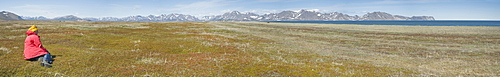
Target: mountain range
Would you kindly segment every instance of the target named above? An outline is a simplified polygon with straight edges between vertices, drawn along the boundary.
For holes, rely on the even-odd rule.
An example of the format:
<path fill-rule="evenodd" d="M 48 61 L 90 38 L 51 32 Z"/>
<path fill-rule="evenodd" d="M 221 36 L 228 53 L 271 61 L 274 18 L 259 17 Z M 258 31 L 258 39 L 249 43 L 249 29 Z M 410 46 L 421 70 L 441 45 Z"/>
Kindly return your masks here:
<path fill-rule="evenodd" d="M 211 17 L 207 18 L 209 21 L 352 21 L 373 20 L 416 20 L 421 21 L 432 20 L 436 20 L 431 16 L 415 16 L 409 17 L 397 15 L 393 15 L 383 12 L 374 12 L 368 13 L 362 16 L 352 16 L 345 14 L 336 12 L 328 13 L 322 13 L 314 11 L 302 10 L 298 11 L 283 11 L 279 13 L 273 13 L 261 15 L 259 15 L 252 13 L 241 13 L 237 11 L 230 12 L 225 14 Z"/>
<path fill-rule="evenodd" d="M 353 21 L 376 20 L 393 20 L 416 21 L 423 21 L 436 20 L 431 16 L 412 16 L 410 17 L 398 15 L 393 15 L 388 13 L 382 12 L 372 12 L 365 14 L 361 16 L 356 15 L 352 16 L 345 14 L 337 12 L 326 13 L 322 13 L 314 11 L 304 10 L 298 11 L 284 11 L 277 13 L 271 13 L 260 15 L 253 13 L 247 12 L 249 13 L 243 13 L 236 11 L 228 12 L 221 15 L 211 16 L 205 16 L 198 18 L 194 16 L 181 14 L 169 14 L 155 15 L 143 16 L 139 15 L 120 18 L 114 17 L 88 18 L 80 18 L 73 15 L 69 15 L 61 17 L 57 17 L 52 19 L 41 16 L 37 17 L 19 16 L 18 20 L 30 20 L 53 21 Z M 11 17 L 15 15 L 11 15 L 11 13 L 3 11 L 0 16 L 1 17 L 10 14 L 6 16 L 11 16 L 10 19 L 3 19 L 6 20 L 15 20 L 17 17 Z"/>
<path fill-rule="evenodd" d="M 0 21 L 8 21 L 19 20 L 23 20 L 21 17 L 16 14 L 9 12 L 5 11 L 1 11 L 3 12 L 0 12 Z"/>

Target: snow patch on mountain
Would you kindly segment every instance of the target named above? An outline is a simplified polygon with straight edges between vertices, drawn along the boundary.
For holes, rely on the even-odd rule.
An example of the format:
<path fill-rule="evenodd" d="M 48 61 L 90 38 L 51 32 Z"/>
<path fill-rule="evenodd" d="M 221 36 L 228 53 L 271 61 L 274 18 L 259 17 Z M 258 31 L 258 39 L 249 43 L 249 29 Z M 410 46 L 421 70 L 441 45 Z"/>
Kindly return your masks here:
<path fill-rule="evenodd" d="M 371 20 L 434 20 L 433 16 L 415 16 L 409 17 L 397 15 L 393 15 L 383 12 L 373 12 L 360 16 L 356 15 L 352 16 L 345 14 L 336 12 L 326 13 L 321 13 L 319 9 L 315 9 L 309 10 L 302 9 L 297 11 L 284 11 L 277 13 L 265 13 L 264 15 L 260 15 L 250 12 L 242 13 L 238 11 L 233 11 L 225 13 L 221 15 L 197 17 L 189 15 L 179 14 L 169 14 L 155 15 L 143 16 L 139 15 L 120 18 L 112 17 L 90 18 L 80 18 L 71 15 L 69 16 L 60 17 L 52 19 L 47 18 L 43 17 L 23 17 L 24 19 L 31 20 L 48 20 L 67 21 L 65 20 L 74 21 L 84 20 L 97 21 L 348 21 Z M 3 12 L 0 14 L 4 14 Z"/>

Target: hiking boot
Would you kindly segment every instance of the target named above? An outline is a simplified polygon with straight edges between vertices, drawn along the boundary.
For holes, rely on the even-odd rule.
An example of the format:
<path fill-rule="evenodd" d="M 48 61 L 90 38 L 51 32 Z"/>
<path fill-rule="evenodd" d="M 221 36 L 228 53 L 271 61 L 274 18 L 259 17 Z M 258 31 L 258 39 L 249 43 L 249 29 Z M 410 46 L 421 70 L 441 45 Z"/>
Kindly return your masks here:
<path fill-rule="evenodd" d="M 53 61 L 50 61 L 47 63 L 52 64 L 53 64 Z"/>
<path fill-rule="evenodd" d="M 46 67 L 50 67 L 48 68 L 52 67 L 52 65 L 45 61 L 44 60 L 41 64 L 40 62 L 40 65 Z"/>

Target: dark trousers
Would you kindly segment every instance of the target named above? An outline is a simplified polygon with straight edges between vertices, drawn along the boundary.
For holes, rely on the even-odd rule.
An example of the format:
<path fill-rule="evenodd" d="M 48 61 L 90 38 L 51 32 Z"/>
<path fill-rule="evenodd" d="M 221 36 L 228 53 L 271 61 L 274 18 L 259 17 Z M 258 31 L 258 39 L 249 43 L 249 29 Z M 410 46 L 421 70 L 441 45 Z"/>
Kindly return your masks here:
<path fill-rule="evenodd" d="M 49 63 L 52 63 L 53 61 L 52 56 L 49 52 L 48 54 L 43 55 L 33 58 L 27 60 L 30 61 L 45 61 Z"/>

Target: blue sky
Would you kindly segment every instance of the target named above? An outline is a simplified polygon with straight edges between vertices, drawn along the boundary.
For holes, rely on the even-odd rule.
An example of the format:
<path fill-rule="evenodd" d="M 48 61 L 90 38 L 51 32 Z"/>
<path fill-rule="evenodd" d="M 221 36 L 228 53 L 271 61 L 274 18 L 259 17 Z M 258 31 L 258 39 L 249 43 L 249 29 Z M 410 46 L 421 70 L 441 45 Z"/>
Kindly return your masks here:
<path fill-rule="evenodd" d="M 293 11 L 302 9 L 319 11 L 323 13 L 336 12 L 344 13 L 350 15 L 362 15 L 371 12 L 377 11 L 386 12 L 394 15 L 413 16 L 419 16 L 423 15 L 428 16 L 433 16 L 438 20 L 500 20 L 500 0 L 0 0 L 0 11 L 7 11 L 15 13 L 22 16 L 43 16 L 51 18 L 69 15 L 74 15 L 80 17 L 124 17 L 138 15 L 156 15 L 176 13 L 192 15 L 196 17 L 214 15 L 220 15 L 226 12 L 235 11 L 256 13 L 261 15 L 267 13 L 276 13 L 287 10 L 291 10 Z"/>

